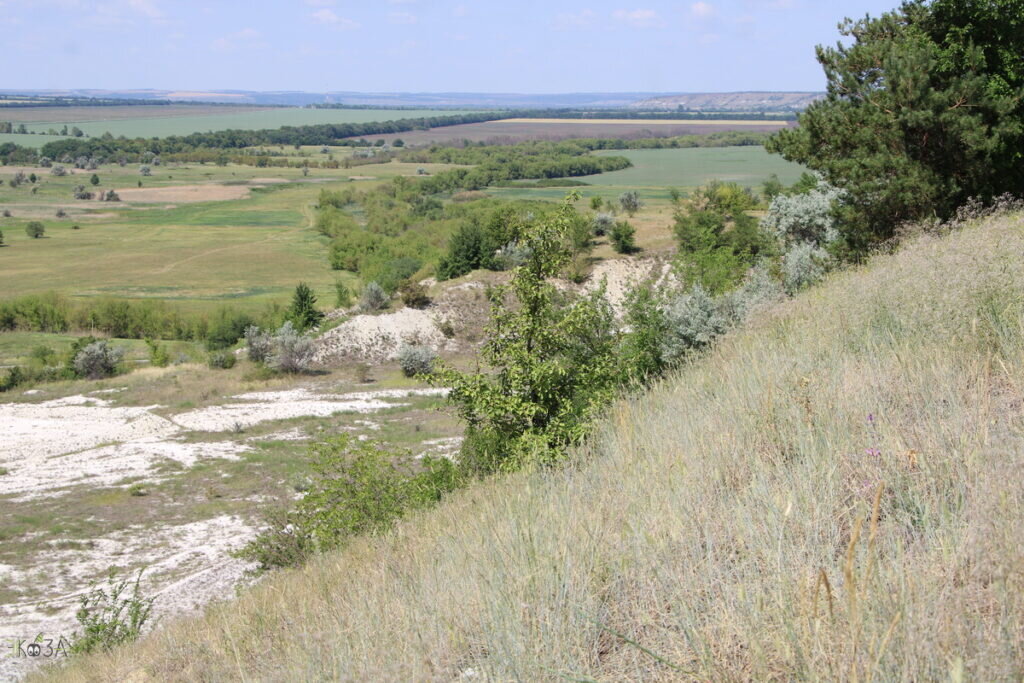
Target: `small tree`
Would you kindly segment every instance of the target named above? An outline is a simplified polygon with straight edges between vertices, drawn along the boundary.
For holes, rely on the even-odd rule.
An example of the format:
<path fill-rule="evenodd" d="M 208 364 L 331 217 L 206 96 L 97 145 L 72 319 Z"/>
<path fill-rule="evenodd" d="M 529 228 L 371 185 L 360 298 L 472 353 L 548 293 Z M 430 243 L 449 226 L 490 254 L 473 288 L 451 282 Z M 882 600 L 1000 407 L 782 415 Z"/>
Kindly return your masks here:
<path fill-rule="evenodd" d="M 515 469 L 529 462 L 546 463 L 561 458 L 566 447 L 587 435 L 593 417 L 609 403 L 619 372 L 615 356 L 617 340 L 613 315 L 602 290 L 576 299 L 566 299 L 551 282 L 572 258 L 566 237 L 576 216 L 572 203 L 580 197 L 572 192 L 558 213 L 544 220 L 517 226 L 515 238 L 530 249 L 530 259 L 514 271 L 509 283 L 491 289 L 491 318 L 481 356 L 491 369 L 465 373 L 445 366 L 431 376 L 431 383 L 452 388 L 448 398 L 468 425 L 460 460 L 467 470 L 482 473 L 503 469 Z"/>
<path fill-rule="evenodd" d="M 141 176 L 147 177 L 151 176 L 152 171 L 149 165 L 142 164 L 139 169 L 139 172 Z"/>
<path fill-rule="evenodd" d="M 629 222 L 623 220 L 615 223 L 609 234 L 610 240 L 613 248 L 617 253 L 628 254 L 635 252 L 637 248 L 635 242 L 635 230 Z"/>
<path fill-rule="evenodd" d="M 335 281 L 335 294 L 336 298 L 335 303 L 336 307 L 341 308 L 347 308 L 352 305 L 352 292 L 346 284 L 340 280 Z"/>
<path fill-rule="evenodd" d="M 4 242 L 4 237 L 2 231 L 0 231 L 0 246 L 3 246 Z"/>
<path fill-rule="evenodd" d="M 591 210 L 595 211 L 599 211 L 603 204 L 603 199 L 599 196 L 594 196 L 590 198 L 590 206 Z"/>
<path fill-rule="evenodd" d="M 37 221 L 33 221 L 28 223 L 25 228 L 27 236 L 31 238 L 36 239 L 43 237 L 45 233 L 45 228 L 42 222 Z"/>
<path fill-rule="evenodd" d="M 643 204 L 640 199 L 637 191 L 628 191 L 619 196 L 619 202 L 622 209 L 624 211 L 631 217 L 642 208 Z"/>
<path fill-rule="evenodd" d="M 50 171 L 52 175 L 58 177 L 62 177 L 67 175 L 67 171 L 63 165 L 53 165 Z"/>
<path fill-rule="evenodd" d="M 111 202 L 116 202 L 120 201 L 119 195 L 113 190 L 108 190 L 104 196 L 104 201 Z"/>
<path fill-rule="evenodd" d="M 316 326 L 324 317 L 324 313 L 315 308 L 317 297 L 305 283 L 300 283 L 296 288 L 288 314 L 288 318 L 300 332 Z"/>
<path fill-rule="evenodd" d="M 97 174 L 94 173 L 91 177 L 90 179 L 90 183 L 94 186 L 96 186 L 100 184 L 100 179 Z"/>

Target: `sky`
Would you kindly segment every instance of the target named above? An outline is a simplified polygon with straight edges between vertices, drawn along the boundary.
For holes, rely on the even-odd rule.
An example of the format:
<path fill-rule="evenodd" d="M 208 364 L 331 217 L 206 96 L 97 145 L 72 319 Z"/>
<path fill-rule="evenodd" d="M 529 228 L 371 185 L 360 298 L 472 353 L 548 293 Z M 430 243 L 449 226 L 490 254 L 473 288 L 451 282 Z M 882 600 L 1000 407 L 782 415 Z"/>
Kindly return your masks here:
<path fill-rule="evenodd" d="M 0 77 L 0 89 L 57 89 L 61 88 L 300 91 L 556 93 L 577 92 L 705 92 L 751 90 L 822 90 L 825 81 L 814 57 L 814 45 L 839 41 L 837 23 L 845 16 L 877 15 L 897 5 L 897 0 L 504 0 L 275 0 L 0 0 L 0 35 L 4 36 L 6 67 Z"/>

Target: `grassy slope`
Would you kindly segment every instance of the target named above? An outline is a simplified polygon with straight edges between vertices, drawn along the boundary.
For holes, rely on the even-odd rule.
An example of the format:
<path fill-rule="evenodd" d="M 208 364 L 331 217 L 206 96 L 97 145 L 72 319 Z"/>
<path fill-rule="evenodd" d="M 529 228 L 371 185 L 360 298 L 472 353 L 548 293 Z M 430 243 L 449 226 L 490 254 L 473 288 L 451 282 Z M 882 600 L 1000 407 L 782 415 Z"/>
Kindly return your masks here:
<path fill-rule="evenodd" d="M 1005 217 L 942 239 L 926 238 L 863 268 L 843 273 L 728 338 L 712 353 L 645 395 L 610 408 L 608 422 L 576 467 L 551 474 L 522 474 L 478 486 L 430 513 L 410 520 L 389 538 L 358 542 L 345 552 L 325 556 L 302 571 L 281 574 L 198 620 L 171 625 L 133 647 L 77 661 L 58 677 L 64 680 L 144 680 L 236 679 L 450 680 L 469 668 L 495 679 L 680 679 L 863 678 L 937 680 L 962 670 L 969 680 L 1019 679 L 1024 663 L 1024 487 L 1024 452 L 1020 429 L 1024 356 L 1022 313 L 1024 227 L 1020 217 Z M 611 632 L 615 630 L 673 664 L 672 668 Z M 871 523 L 873 499 L 882 490 L 876 523 Z"/>

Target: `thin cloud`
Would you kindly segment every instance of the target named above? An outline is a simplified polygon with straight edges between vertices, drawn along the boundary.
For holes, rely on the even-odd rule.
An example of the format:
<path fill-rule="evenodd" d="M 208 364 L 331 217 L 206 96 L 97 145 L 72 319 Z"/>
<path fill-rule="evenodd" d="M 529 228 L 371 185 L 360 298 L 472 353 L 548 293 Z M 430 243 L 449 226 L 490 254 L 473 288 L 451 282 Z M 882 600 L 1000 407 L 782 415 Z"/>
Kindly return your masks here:
<path fill-rule="evenodd" d="M 595 13 L 589 9 L 584 9 L 576 13 L 570 13 L 564 12 L 556 15 L 554 22 L 557 27 L 564 28 L 584 28 L 593 25 L 597 17 Z"/>
<path fill-rule="evenodd" d="M 325 8 L 311 13 L 311 18 L 316 22 L 325 25 L 331 26 L 342 29 L 354 29 L 359 27 L 358 23 L 350 19 L 338 15 L 332 10 Z"/>
<path fill-rule="evenodd" d="M 418 22 L 417 16 L 409 12 L 391 11 L 388 16 L 388 21 L 393 24 L 408 25 L 414 24 Z"/>
<path fill-rule="evenodd" d="M 223 52 L 229 52 L 242 47 L 262 47 L 266 44 L 258 42 L 261 37 L 260 31 L 248 27 L 214 40 L 212 44 L 213 49 Z"/>
<path fill-rule="evenodd" d="M 641 9 L 627 10 L 621 9 L 613 12 L 612 17 L 617 21 L 628 24 L 635 27 L 648 27 L 653 26 L 658 23 L 657 13 L 651 9 Z"/>
<path fill-rule="evenodd" d="M 715 14 L 715 10 L 713 6 L 706 2 L 701 1 L 693 3 L 690 7 L 691 14 L 696 17 L 704 19 L 705 18 L 709 18 Z"/>
<path fill-rule="evenodd" d="M 128 0 L 128 4 L 131 9 L 148 18 L 154 20 L 163 19 L 165 16 L 164 12 L 151 0 Z"/>

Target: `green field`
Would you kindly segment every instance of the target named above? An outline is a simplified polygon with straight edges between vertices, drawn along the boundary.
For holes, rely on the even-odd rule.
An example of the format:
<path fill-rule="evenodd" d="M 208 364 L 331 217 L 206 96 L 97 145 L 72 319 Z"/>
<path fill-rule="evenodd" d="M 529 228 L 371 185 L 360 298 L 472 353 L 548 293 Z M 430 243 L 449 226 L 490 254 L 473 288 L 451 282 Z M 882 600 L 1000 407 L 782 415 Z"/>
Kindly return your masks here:
<path fill-rule="evenodd" d="M 0 220 L 6 246 L 0 247 L 0 292 L 3 298 L 52 290 L 76 297 L 102 296 L 164 299 L 190 310 L 209 310 L 226 303 L 253 311 L 270 302 L 285 303 L 299 280 L 310 284 L 324 303 L 333 303 L 333 282 L 354 276 L 329 269 L 326 240 L 309 227 L 320 188 L 356 183 L 361 187 L 398 175 L 414 175 L 423 164 L 390 163 L 349 170 L 314 169 L 307 178 L 297 169 L 232 166 L 171 165 L 155 168 L 153 177 L 142 178 L 145 190 L 192 188 L 199 193 L 235 192 L 237 198 L 186 203 L 172 195 L 113 203 L 73 200 L 72 187 L 87 183 L 92 172 L 81 171 L 62 179 L 41 172 L 38 193 L 32 194 L 27 184 L 15 189 L 5 184 L 13 169 L 0 167 L 0 207 L 13 215 Z M 134 167 L 103 166 L 99 171 L 100 189 L 115 188 L 129 198 L 141 178 Z M 24 232 L 28 220 L 42 220 L 47 232 L 43 239 L 30 239 Z M 58 207 L 68 212 L 64 219 L 54 217 Z M 440 165 L 425 165 L 433 172 L 447 168 Z"/>
<path fill-rule="evenodd" d="M 102 108 L 96 108 L 95 118 L 71 122 L 47 120 L 45 110 L 41 109 L 39 122 L 26 124 L 29 131 L 45 132 L 52 128 L 59 130 L 66 124 L 69 128 L 76 126 L 91 136 L 99 136 L 107 132 L 117 136 L 152 138 L 231 129 L 255 130 L 329 123 L 359 123 L 450 115 L 469 112 L 453 110 L 331 109 L 284 108 L 242 112 L 228 110 L 223 113 L 186 116 L 123 118 L 103 119 Z M 1 141 L 11 141 L 21 145 L 36 147 L 59 138 L 52 136 L 26 135 L 5 135 Z M 0 110 L 0 121 L 5 120 Z"/>
<path fill-rule="evenodd" d="M 13 143 L 22 147 L 31 148 L 38 148 L 49 142 L 66 139 L 70 139 L 69 137 L 61 136 L 22 134 L 16 134 L 0 133 L 0 144 L 9 143 Z M 61 126 L 57 126 L 58 130 Z"/>
<path fill-rule="evenodd" d="M 584 197 L 598 196 L 613 201 L 624 191 L 636 190 L 645 202 L 668 202 L 667 188 L 694 189 L 714 180 L 733 181 L 747 187 L 757 188 L 774 172 L 784 184 L 793 184 L 806 169 L 767 152 L 760 146 L 740 146 L 736 147 L 605 151 L 597 154 L 628 157 L 634 165 L 628 169 L 573 179 L 588 183 L 587 187 L 531 187 L 527 180 L 521 187 L 487 189 L 488 194 L 509 199 L 539 199 L 558 201 L 573 189 L 579 190 Z"/>
<path fill-rule="evenodd" d="M 736 182 L 744 186 L 757 187 L 771 174 L 775 173 L 784 184 L 793 184 L 806 169 L 767 152 L 761 146 L 741 146 L 737 147 L 608 151 L 597 154 L 628 157 L 633 163 L 632 168 L 579 179 L 594 185 L 628 187 L 674 187 L 689 188 L 701 186 L 713 179 Z"/>

